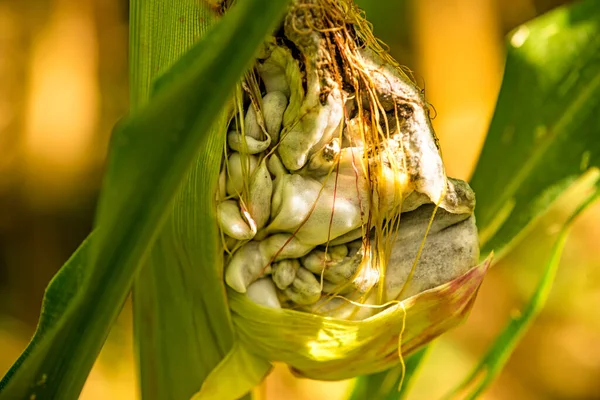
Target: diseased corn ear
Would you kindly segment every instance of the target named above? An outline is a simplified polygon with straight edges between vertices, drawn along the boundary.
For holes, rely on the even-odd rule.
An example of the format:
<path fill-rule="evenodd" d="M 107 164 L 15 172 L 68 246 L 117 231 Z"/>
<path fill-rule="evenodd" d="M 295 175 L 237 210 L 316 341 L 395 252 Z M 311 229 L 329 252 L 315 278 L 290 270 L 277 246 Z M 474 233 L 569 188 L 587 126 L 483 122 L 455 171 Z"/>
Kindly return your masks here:
<path fill-rule="evenodd" d="M 266 360 L 287 362 L 298 375 L 319 379 L 343 379 L 386 369 L 398 363 L 400 354 L 407 355 L 465 319 L 490 262 L 479 265 L 479 247 L 474 216 L 475 196 L 468 183 L 447 177 L 429 115 L 429 107 L 421 91 L 399 65 L 382 49 L 351 0 L 294 0 L 281 27 L 265 44 L 251 73 L 247 75 L 237 95 L 237 113 L 232 116 L 226 141 L 218 201 L 219 223 L 226 240 L 225 276 L 233 319 L 242 349 Z"/>

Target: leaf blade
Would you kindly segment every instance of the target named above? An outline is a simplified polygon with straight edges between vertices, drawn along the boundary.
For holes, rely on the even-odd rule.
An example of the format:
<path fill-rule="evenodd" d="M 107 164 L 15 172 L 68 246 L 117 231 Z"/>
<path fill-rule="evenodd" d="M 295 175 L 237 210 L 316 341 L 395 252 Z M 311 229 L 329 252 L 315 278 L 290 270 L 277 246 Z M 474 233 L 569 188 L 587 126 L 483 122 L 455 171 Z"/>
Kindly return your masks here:
<path fill-rule="evenodd" d="M 356 383 L 348 400 L 362 400 L 366 399 L 375 400 L 400 400 L 406 397 L 411 386 L 412 380 L 418 371 L 429 351 L 431 344 L 425 346 L 409 356 L 404 361 L 404 367 L 401 365 L 379 373 L 361 376 L 357 378 Z"/>
<path fill-rule="evenodd" d="M 220 155 L 221 141 L 215 140 L 201 152 L 205 156 L 199 158 L 177 200 L 172 214 L 152 249 L 148 261 L 142 270 L 134 287 L 134 327 L 137 341 L 142 394 L 144 399 L 189 399 L 199 388 L 201 383 L 228 352 L 233 343 L 233 334 L 221 276 L 222 255 L 218 233 L 211 214 L 212 202 L 211 190 L 207 191 L 208 196 L 192 195 L 199 188 L 211 188 L 216 184 L 219 162 L 215 164 L 210 156 Z M 190 222 L 191 218 L 205 221 L 198 226 Z"/>
<path fill-rule="evenodd" d="M 171 87 L 161 92 L 143 108 L 139 110 L 120 127 L 113 137 L 104 188 L 99 204 L 97 222 L 98 226 L 89 250 L 89 263 L 84 281 L 61 317 L 30 351 L 2 387 L 2 394 L 10 398 L 28 398 L 32 394 L 42 398 L 77 398 L 89 371 L 131 286 L 133 279 L 166 217 L 168 208 L 197 151 L 207 142 L 206 132 L 228 99 L 229 94 L 248 64 L 265 35 L 274 27 L 276 16 L 281 16 L 288 0 L 249 0 L 238 4 L 194 49 L 203 56 L 195 58 L 187 70 L 188 74 Z M 261 9 L 259 18 L 246 18 L 252 9 Z M 223 49 L 235 49 L 237 58 L 228 58 Z M 45 384 L 36 387 L 41 378 Z"/>
<path fill-rule="evenodd" d="M 188 399 L 195 393 L 209 373 L 227 353 L 233 342 L 232 333 L 224 294 L 215 292 L 215 279 L 198 279 L 211 275 L 211 271 L 201 271 L 200 265 L 219 265 L 223 260 L 212 259 L 206 254 L 216 254 L 214 229 L 202 229 L 194 233 L 177 223 L 182 219 L 196 220 L 200 218 L 190 207 L 200 210 L 210 209 L 213 204 L 207 204 L 203 196 L 193 196 L 198 187 L 213 187 L 215 183 L 210 177 L 214 172 L 212 154 L 219 154 L 218 144 L 213 141 L 199 156 L 188 177 L 166 224 L 152 248 L 147 261 L 135 281 L 133 291 L 134 332 L 136 347 L 140 392 L 143 399 Z M 147 101 L 155 81 L 200 37 L 207 31 L 216 18 L 208 3 L 192 0 L 146 1 L 133 0 L 131 7 L 136 18 L 131 20 L 131 101 L 134 109 Z M 225 110 L 213 128 L 217 133 L 224 124 Z M 175 70 L 167 70 L 166 79 L 175 74 Z M 202 180 L 201 171 L 205 172 L 209 179 Z M 188 205 L 190 199 L 196 199 L 195 205 Z M 215 225 L 210 221 L 205 221 L 204 226 Z"/>
<path fill-rule="evenodd" d="M 507 44 L 507 59 L 504 77 L 493 119 L 478 163 L 471 184 L 477 194 L 478 204 L 475 212 L 480 230 L 483 255 L 493 250 L 499 259 L 526 230 L 557 198 L 573 182 L 589 168 L 600 165 L 600 143 L 593 138 L 599 123 L 600 99 L 600 64 L 597 55 L 600 50 L 599 32 L 600 4 L 594 1 L 585 1 L 557 9 L 517 29 L 510 37 Z M 519 99 L 521 107 L 516 106 L 515 99 Z"/>

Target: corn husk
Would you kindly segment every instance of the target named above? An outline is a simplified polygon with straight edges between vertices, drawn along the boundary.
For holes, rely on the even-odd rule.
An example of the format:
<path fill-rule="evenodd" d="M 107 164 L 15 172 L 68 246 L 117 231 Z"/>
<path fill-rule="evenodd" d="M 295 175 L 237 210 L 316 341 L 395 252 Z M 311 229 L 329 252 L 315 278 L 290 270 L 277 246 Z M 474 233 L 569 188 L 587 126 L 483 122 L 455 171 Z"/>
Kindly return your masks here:
<path fill-rule="evenodd" d="M 450 282 L 425 291 L 400 302 L 371 317 L 361 321 L 349 321 L 313 315 L 308 313 L 284 309 L 274 309 L 257 305 L 245 296 L 232 290 L 228 292 L 235 327 L 240 341 L 252 352 L 269 360 L 285 362 L 300 376 L 321 380 L 340 380 L 385 370 L 398 364 L 401 357 L 407 356 L 441 334 L 463 322 L 469 312 L 490 262 L 489 259 Z"/>

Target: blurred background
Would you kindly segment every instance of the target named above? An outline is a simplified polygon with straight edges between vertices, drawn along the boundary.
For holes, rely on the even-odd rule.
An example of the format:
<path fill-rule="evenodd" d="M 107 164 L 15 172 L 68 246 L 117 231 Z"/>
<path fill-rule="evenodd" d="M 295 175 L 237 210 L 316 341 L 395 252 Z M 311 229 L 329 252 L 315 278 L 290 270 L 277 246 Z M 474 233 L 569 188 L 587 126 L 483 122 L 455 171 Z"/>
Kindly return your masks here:
<path fill-rule="evenodd" d="M 128 5 L 126 0 L 0 0 L 0 376 L 4 374 L 22 351 L 35 329 L 44 290 L 50 279 L 90 231 L 111 127 L 128 111 L 127 71 L 128 37 Z M 520 24 L 562 4 L 565 0 L 357 0 L 374 26 L 375 33 L 389 45 L 392 56 L 414 71 L 415 77 L 438 113 L 433 123 L 440 138 L 449 175 L 468 180 L 482 145 L 502 78 L 505 35 Z M 498 381 L 486 394 L 484 399 L 600 399 L 600 254 L 600 206 L 594 206 L 579 219 L 569 239 L 549 304 L 520 344 Z M 544 217 L 513 252 L 489 272 L 468 322 L 438 340 L 416 383 L 410 399 L 431 399 L 438 398 L 464 377 L 513 313 L 525 303 L 542 271 L 554 236 L 569 204 L 568 196 Z M 127 304 L 113 330 L 85 386 L 81 399 L 135 399 L 136 392 L 130 308 Z M 260 390 L 271 399 L 343 399 L 352 382 L 325 383 L 294 379 L 283 366 L 279 366 Z"/>

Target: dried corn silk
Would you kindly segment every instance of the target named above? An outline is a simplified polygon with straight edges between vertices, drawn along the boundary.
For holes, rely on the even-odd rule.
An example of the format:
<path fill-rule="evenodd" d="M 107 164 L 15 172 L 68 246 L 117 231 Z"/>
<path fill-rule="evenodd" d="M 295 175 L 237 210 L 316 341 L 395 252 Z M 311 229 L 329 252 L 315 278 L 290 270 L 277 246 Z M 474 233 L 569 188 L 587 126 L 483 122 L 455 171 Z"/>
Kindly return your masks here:
<path fill-rule="evenodd" d="M 289 308 L 344 319 L 364 319 L 399 301 L 451 281 L 464 274 L 476 265 L 479 255 L 477 232 L 473 218 L 474 194 L 465 182 L 447 178 L 423 93 L 403 70 L 382 48 L 353 4 L 344 0 L 296 0 L 276 34 L 266 42 L 252 71 L 246 77 L 237 95 L 238 112 L 232 117 L 228 133 L 217 209 L 226 253 L 225 279 L 228 286 L 263 306 Z"/>

